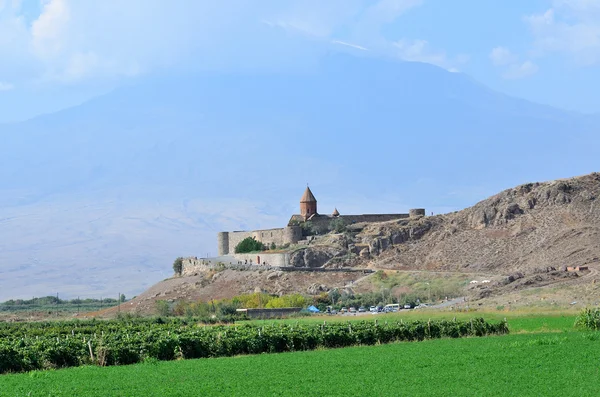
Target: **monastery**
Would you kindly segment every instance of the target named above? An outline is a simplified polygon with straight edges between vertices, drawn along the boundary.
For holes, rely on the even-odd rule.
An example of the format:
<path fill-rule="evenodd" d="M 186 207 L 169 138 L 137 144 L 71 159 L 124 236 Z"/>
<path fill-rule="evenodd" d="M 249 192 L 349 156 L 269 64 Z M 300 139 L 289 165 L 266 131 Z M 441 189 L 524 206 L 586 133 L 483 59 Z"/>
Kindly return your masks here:
<path fill-rule="evenodd" d="M 320 230 L 330 231 L 331 227 L 332 221 L 336 219 L 343 219 L 346 224 L 382 222 L 413 217 L 425 216 L 425 209 L 412 209 L 406 214 L 373 214 L 351 215 L 341 215 L 336 207 L 331 215 L 323 215 L 318 213 L 317 206 L 317 200 L 308 186 L 300 200 L 300 213 L 291 216 L 287 226 L 283 228 L 247 231 L 219 232 L 217 235 L 219 256 L 230 255 L 234 254 L 235 248 L 241 241 L 248 237 L 252 237 L 261 242 L 267 246 L 274 244 L 278 247 L 285 245 L 296 244 L 306 240 L 307 236 L 303 235 L 303 230 L 302 226 L 305 222 L 309 222 L 314 227 Z"/>

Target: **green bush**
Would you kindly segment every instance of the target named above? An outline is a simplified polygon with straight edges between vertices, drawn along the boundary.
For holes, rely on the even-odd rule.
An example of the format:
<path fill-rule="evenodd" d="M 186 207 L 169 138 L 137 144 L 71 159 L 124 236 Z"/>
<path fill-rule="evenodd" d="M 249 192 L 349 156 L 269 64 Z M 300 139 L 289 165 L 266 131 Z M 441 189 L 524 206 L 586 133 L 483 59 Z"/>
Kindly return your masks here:
<path fill-rule="evenodd" d="M 330 223 L 330 230 L 332 230 L 336 232 L 337 233 L 343 233 L 347 230 L 347 226 L 348 224 L 346 220 L 342 218 L 334 218 Z"/>
<path fill-rule="evenodd" d="M 216 357 L 305 350 L 385 343 L 400 341 L 418 341 L 428 339 L 451 337 L 481 336 L 508 333 L 506 322 L 491 324 L 479 318 L 468 321 L 440 321 L 388 322 L 367 321 L 348 323 L 314 324 L 285 324 L 245 325 L 198 327 L 194 319 L 159 318 L 110 321 L 78 321 L 47 323 L 12 324 L 0 325 L 0 373 L 29 371 L 40 369 L 68 367 L 88 364 L 107 365 L 117 365 L 185 358 Z M 223 307 L 221 311 L 229 312 L 232 307 Z"/>
<path fill-rule="evenodd" d="M 247 237 L 238 244 L 235 248 L 235 253 L 246 253 L 265 250 L 265 246 L 262 242 L 258 241 L 253 237 Z"/>
<path fill-rule="evenodd" d="M 183 268 L 183 258 L 181 257 L 177 257 L 179 258 L 176 258 L 173 264 L 173 269 L 175 274 L 180 275 L 182 274 Z"/>
<path fill-rule="evenodd" d="M 164 300 L 156 300 L 155 303 L 157 314 L 160 316 L 168 316 L 170 313 L 170 308 L 168 302 Z"/>
<path fill-rule="evenodd" d="M 576 318 L 575 325 L 576 327 L 583 328 L 591 330 L 596 330 L 600 329 L 600 308 L 591 309 L 587 308 L 582 310 Z"/>

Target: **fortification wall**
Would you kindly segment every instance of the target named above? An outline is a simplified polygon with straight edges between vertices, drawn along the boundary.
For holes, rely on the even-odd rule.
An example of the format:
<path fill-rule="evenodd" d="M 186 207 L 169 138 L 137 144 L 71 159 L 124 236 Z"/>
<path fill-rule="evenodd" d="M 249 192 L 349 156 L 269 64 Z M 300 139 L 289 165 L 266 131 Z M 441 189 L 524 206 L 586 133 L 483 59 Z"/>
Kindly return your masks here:
<path fill-rule="evenodd" d="M 285 244 L 295 244 L 302 238 L 302 231 L 300 227 L 296 226 L 292 226 L 290 227 L 280 228 L 249 231 L 221 232 L 217 234 L 219 253 L 219 255 L 223 255 L 234 254 L 236 246 L 243 240 L 249 237 L 253 237 L 267 246 L 271 246 L 272 243 L 279 247 Z"/>
<path fill-rule="evenodd" d="M 229 232 L 219 232 L 218 234 L 217 232 L 218 253 L 219 256 L 227 255 L 229 252 Z"/>
<path fill-rule="evenodd" d="M 423 216 L 425 216 L 426 212 L 425 209 L 421 208 L 418 208 L 414 209 L 410 209 L 409 212 L 410 217 L 413 218 Z"/>
<path fill-rule="evenodd" d="M 289 259 L 287 253 L 274 253 L 260 252 L 262 253 L 248 254 L 237 254 L 233 255 L 235 259 L 246 264 L 246 260 L 249 264 L 251 260 L 253 264 L 258 264 L 257 262 L 258 256 L 260 259 L 260 264 L 264 264 L 267 266 L 275 266 L 282 267 L 289 266 Z"/>
<path fill-rule="evenodd" d="M 361 215 L 341 215 L 337 217 L 322 215 L 310 219 L 311 223 L 316 226 L 325 228 L 329 228 L 332 221 L 336 219 L 342 219 L 348 224 L 358 223 L 365 222 L 371 223 L 378 222 L 382 222 L 400 219 L 405 219 L 409 218 L 409 214 L 365 214 Z"/>
<path fill-rule="evenodd" d="M 218 260 L 210 260 L 194 257 L 184 258 L 182 265 L 182 276 L 190 276 L 202 272 L 213 270 L 220 271 L 224 269 L 229 269 L 241 271 L 254 271 L 279 269 L 279 267 L 269 265 L 255 264 L 255 257 L 252 264 L 246 263 L 242 260 L 232 257 L 226 258 L 222 258 Z"/>
<path fill-rule="evenodd" d="M 224 255 L 233 254 L 236 246 L 244 239 L 249 237 L 253 237 L 253 232 L 251 231 L 236 231 L 234 232 L 229 232 L 229 242 L 228 251 L 224 253 L 219 253 L 220 255 Z"/>
<path fill-rule="evenodd" d="M 350 223 L 371 222 L 383 222 L 400 219 L 404 219 L 409 218 L 409 214 L 364 214 L 360 215 L 345 215 L 339 216 Z"/>

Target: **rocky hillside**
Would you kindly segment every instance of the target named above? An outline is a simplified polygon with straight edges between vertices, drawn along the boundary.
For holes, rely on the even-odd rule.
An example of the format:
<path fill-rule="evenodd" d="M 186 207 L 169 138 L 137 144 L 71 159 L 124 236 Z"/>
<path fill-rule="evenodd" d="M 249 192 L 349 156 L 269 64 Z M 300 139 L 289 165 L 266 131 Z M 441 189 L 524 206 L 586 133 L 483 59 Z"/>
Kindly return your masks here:
<path fill-rule="evenodd" d="M 504 274 L 515 272 L 531 272 L 541 268 L 587 265 L 598 262 L 600 257 L 600 174 L 594 173 L 586 176 L 543 183 L 530 183 L 506 190 L 467 209 L 454 213 L 412 220 L 369 225 L 356 235 L 354 243 L 368 246 L 369 258 L 362 261 L 365 265 L 376 268 L 443 270 L 477 272 L 483 271 Z"/>

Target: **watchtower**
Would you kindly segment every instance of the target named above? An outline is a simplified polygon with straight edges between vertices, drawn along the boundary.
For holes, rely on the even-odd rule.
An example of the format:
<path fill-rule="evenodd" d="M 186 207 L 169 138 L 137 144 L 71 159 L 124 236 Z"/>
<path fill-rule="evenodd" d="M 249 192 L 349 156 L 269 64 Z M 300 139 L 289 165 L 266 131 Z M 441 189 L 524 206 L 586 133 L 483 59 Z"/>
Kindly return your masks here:
<path fill-rule="evenodd" d="M 317 201 L 313 194 L 308 186 L 307 187 L 300 201 L 300 215 L 307 219 L 313 215 L 317 214 Z"/>

